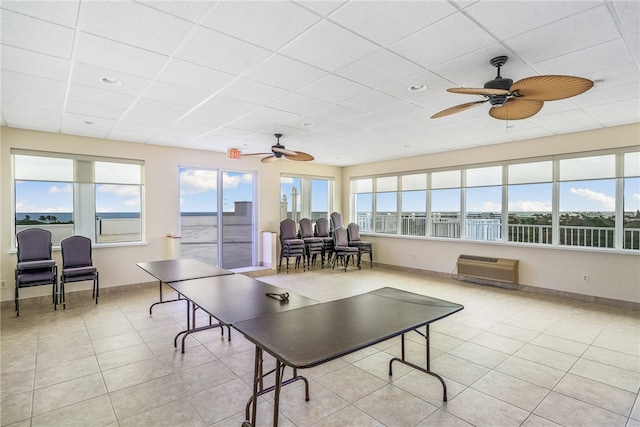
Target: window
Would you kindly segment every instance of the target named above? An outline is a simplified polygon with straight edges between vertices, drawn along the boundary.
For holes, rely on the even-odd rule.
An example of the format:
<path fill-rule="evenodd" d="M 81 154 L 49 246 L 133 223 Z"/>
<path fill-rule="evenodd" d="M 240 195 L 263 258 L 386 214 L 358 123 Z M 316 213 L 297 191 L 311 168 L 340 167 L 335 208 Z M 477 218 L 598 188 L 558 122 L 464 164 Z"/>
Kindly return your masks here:
<path fill-rule="evenodd" d="M 469 169 L 466 172 L 467 187 L 465 193 L 466 214 L 465 219 L 465 238 L 472 240 L 480 240 L 497 241 L 501 240 L 502 196 L 502 166 L 497 166 Z"/>
<path fill-rule="evenodd" d="M 332 209 L 333 189 L 333 180 L 318 178 L 283 176 L 281 178 L 280 200 L 281 208 L 281 219 L 287 218 L 292 219 L 297 222 L 302 218 L 309 218 L 314 223 L 317 218 L 329 218 Z"/>
<path fill-rule="evenodd" d="M 405 235 L 426 236 L 427 196 L 427 173 L 418 174 L 406 175 L 401 176 L 401 234 Z"/>
<path fill-rule="evenodd" d="M 431 213 L 430 217 L 431 221 L 431 237 L 461 238 L 461 189 L 459 188 L 461 184 L 461 170 L 450 171 L 434 172 L 431 175 L 431 186 L 432 190 L 430 199 Z"/>
<path fill-rule="evenodd" d="M 379 233 L 392 234 L 396 234 L 398 230 L 397 203 L 397 176 L 385 177 L 376 178 L 376 183 L 375 204 L 376 208 L 375 215 L 375 231 Z"/>
<path fill-rule="evenodd" d="M 623 213 L 623 242 L 624 240 L 623 249 L 640 250 L 640 153 L 635 152 L 633 153 L 625 153 L 624 158 L 624 168 Z"/>
<path fill-rule="evenodd" d="M 97 244 L 106 243 L 139 242 L 142 238 L 143 161 L 123 159 L 113 159 L 19 150 L 12 150 L 15 204 L 14 202 L 15 233 L 30 227 L 44 228 L 52 232 L 52 243 L 57 246 L 65 238 L 72 235 L 84 235 Z"/>
<path fill-rule="evenodd" d="M 553 165 L 552 161 L 537 162 L 508 165 L 508 224 L 507 237 L 508 241 L 523 243 L 533 243 L 552 244 L 552 185 Z"/>
<path fill-rule="evenodd" d="M 615 155 L 611 155 L 564 159 L 559 161 L 559 173 L 560 177 L 559 194 L 559 229 L 558 244 L 570 246 L 596 247 L 611 248 L 615 247 L 615 216 L 616 206 Z"/>
<path fill-rule="evenodd" d="M 353 214 L 361 229 L 375 233 L 409 236 L 465 239 L 469 240 L 557 246 L 567 246 L 640 251 L 640 151 L 636 149 L 621 149 L 576 155 L 523 160 L 488 166 L 479 165 L 462 169 L 423 171 L 394 176 L 377 176 L 351 179 Z"/>
<path fill-rule="evenodd" d="M 360 179 L 352 181 L 352 190 L 354 194 L 354 211 L 356 216 L 355 220 L 359 227 L 360 231 L 369 232 L 373 231 L 373 180 L 369 178 L 367 179 Z"/>

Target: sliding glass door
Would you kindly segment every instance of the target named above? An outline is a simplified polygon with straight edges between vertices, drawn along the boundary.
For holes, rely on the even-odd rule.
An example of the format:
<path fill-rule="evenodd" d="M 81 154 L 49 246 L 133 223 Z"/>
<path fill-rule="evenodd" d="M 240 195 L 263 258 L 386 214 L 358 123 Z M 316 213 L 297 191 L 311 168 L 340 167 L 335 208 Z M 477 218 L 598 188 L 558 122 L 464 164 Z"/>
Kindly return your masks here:
<path fill-rule="evenodd" d="M 254 243 L 255 239 L 254 220 L 254 174 L 242 172 L 227 172 L 209 169 L 189 168 L 180 168 L 180 211 L 181 257 L 196 259 L 214 265 L 229 269 L 247 267 L 254 265 L 255 255 Z"/>

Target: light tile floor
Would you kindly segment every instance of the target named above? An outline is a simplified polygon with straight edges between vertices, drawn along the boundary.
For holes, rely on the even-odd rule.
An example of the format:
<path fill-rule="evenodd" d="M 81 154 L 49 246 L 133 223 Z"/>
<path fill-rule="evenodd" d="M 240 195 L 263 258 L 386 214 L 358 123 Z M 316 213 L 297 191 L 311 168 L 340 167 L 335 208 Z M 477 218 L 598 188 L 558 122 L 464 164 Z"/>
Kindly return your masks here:
<path fill-rule="evenodd" d="M 388 360 L 399 353 L 399 339 L 393 339 L 303 372 L 310 381 L 311 401 L 305 402 L 301 383 L 284 387 L 281 402 L 280 426 L 301 426 L 640 426 L 640 317 L 637 311 L 399 272 L 366 267 L 361 270 L 319 270 L 265 276 L 260 279 L 323 302 L 389 286 L 462 303 L 466 309 L 431 325 L 432 369 L 446 377 L 450 402 L 442 403 L 442 387 L 436 379 L 403 365 L 394 365 L 393 377 L 388 376 Z M 173 347 L 173 336 L 185 326 L 185 303 L 157 305 L 151 317 L 148 313 L 149 305 L 158 299 L 157 285 L 103 292 L 97 307 L 87 296 L 68 293 L 67 310 L 53 311 L 47 297 L 23 302 L 19 319 L 5 302 L 1 315 L 1 426 L 241 426 L 250 389 L 254 348 L 234 330 L 230 343 L 215 330 L 194 334 L 187 340 L 188 348 L 184 355 Z M 424 367 L 424 343 L 420 335 L 413 334 L 407 349 L 410 359 Z M 271 425 L 271 395 L 259 399 L 258 425 Z"/>

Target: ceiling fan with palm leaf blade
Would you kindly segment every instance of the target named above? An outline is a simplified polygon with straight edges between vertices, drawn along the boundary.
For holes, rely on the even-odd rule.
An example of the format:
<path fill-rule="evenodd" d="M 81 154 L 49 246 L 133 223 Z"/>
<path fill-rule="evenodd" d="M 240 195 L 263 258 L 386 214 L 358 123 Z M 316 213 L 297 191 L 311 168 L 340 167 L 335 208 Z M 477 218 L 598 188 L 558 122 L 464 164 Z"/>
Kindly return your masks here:
<path fill-rule="evenodd" d="M 272 162 L 283 157 L 290 160 L 301 161 L 311 161 L 315 158 L 309 154 L 299 151 L 288 150 L 280 143 L 280 139 L 282 136 L 282 134 L 273 134 L 277 139 L 277 143 L 271 147 L 271 153 L 260 153 L 242 154 L 245 155 L 267 155 L 267 157 L 262 158 L 261 161 L 263 163 L 267 163 Z"/>
<path fill-rule="evenodd" d="M 434 114 L 431 118 L 437 118 L 446 116 L 466 110 L 487 102 L 491 104 L 489 115 L 494 118 L 504 120 L 517 120 L 531 117 L 540 111 L 545 101 L 560 100 L 578 95 L 590 89 L 594 83 L 590 80 L 578 77 L 559 75 L 544 75 L 525 78 L 513 83 L 513 80 L 500 76 L 500 69 L 508 60 L 508 56 L 499 56 L 490 60 L 490 64 L 497 68 L 497 75 L 494 80 L 486 82 L 483 88 L 448 88 L 448 92 L 463 94 L 479 95 L 484 96 L 484 100 L 465 103 L 451 107 Z"/>

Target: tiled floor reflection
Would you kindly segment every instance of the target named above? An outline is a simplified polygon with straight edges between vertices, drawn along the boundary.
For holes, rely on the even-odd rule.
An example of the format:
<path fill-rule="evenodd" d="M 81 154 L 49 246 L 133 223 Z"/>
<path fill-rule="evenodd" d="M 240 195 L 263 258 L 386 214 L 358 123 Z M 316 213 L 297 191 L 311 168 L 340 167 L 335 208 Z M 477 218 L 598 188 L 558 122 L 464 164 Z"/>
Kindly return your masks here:
<path fill-rule="evenodd" d="M 445 377 L 450 402 L 442 403 L 442 387 L 436 379 L 402 365 L 395 365 L 393 377 L 388 377 L 388 360 L 400 352 L 399 339 L 390 340 L 304 372 L 310 382 L 311 400 L 305 403 L 302 385 L 295 383 L 282 389 L 280 426 L 617 426 L 640 427 L 640 317 L 637 311 L 561 298 L 549 297 L 375 268 L 359 270 L 321 270 L 264 276 L 261 280 L 323 302 L 389 286 L 465 304 L 465 310 L 431 325 L 432 369 Z M 186 308 L 182 302 L 156 306 L 151 317 L 147 309 L 158 297 L 157 285 L 102 293 L 99 306 L 83 295 L 68 294 L 66 310 L 53 311 L 47 298 L 22 301 L 20 318 L 16 318 L 11 306 L 5 303 L 1 315 L 1 426 L 241 426 L 250 389 L 254 348 L 235 330 L 229 342 L 217 329 L 189 336 L 185 355 L 173 348 L 173 337 L 184 327 Z M 423 339 L 414 333 L 406 351 L 416 364 L 424 365 Z M 271 394 L 259 399 L 258 425 L 272 425 Z"/>

